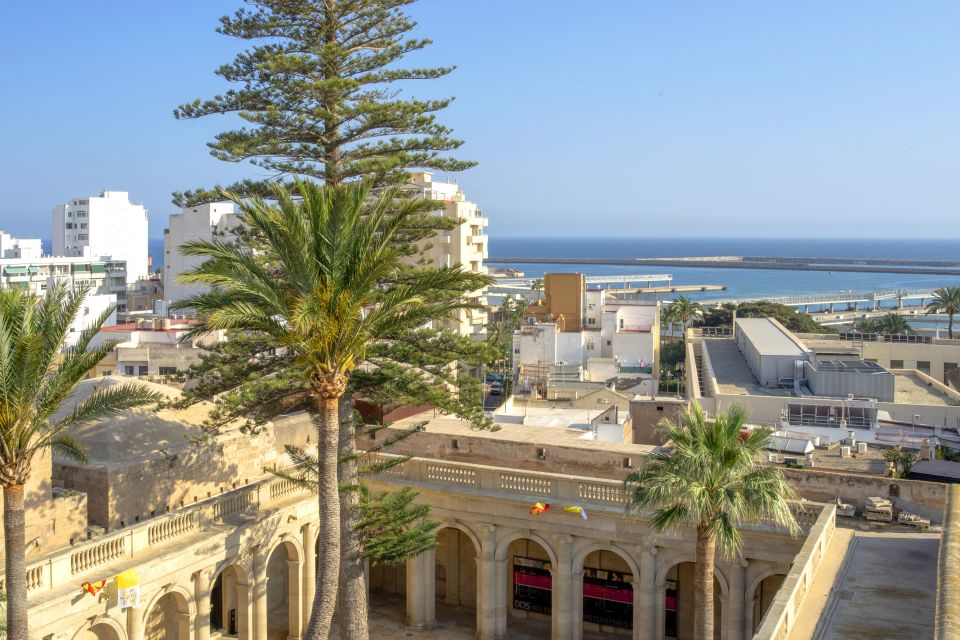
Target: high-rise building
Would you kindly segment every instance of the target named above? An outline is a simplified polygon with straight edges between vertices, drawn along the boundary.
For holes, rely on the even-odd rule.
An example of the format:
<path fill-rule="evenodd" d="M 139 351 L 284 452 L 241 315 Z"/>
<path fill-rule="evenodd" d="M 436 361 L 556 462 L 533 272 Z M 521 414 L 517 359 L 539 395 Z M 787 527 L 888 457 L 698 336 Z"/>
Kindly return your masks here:
<path fill-rule="evenodd" d="M 411 188 L 423 198 L 442 201 L 444 206 L 434 213 L 448 218 L 464 220 L 461 224 L 448 231 L 442 232 L 430 240 L 430 247 L 425 250 L 424 257 L 438 267 L 461 266 L 474 273 L 487 274 L 487 267 L 483 264 L 488 254 L 488 238 L 486 231 L 488 221 L 476 204 L 467 200 L 463 192 L 456 183 L 434 181 L 431 172 L 416 172 L 411 174 Z M 485 310 L 476 309 L 459 312 L 458 317 L 447 322 L 447 327 L 463 335 L 480 337 L 486 333 L 487 315 Z M 476 303 L 484 304 L 483 290 L 473 292 L 470 296 Z"/>
<path fill-rule="evenodd" d="M 179 250 L 180 246 L 189 240 L 211 240 L 215 238 L 224 239 L 232 236 L 232 232 L 240 223 L 234 204 L 229 202 L 217 202 L 187 208 L 169 216 L 168 228 L 164 230 L 164 255 L 163 284 L 165 299 L 176 302 L 205 291 L 205 287 L 198 285 L 183 285 L 175 281 L 178 275 L 203 263 L 203 258 L 182 255 Z"/>
<path fill-rule="evenodd" d="M 148 274 L 148 230 L 147 211 L 142 205 L 131 203 L 128 192 L 107 190 L 98 197 L 80 197 L 54 207 L 52 217 L 52 255 L 67 257 L 105 258 L 126 262 L 126 276 L 128 285 Z"/>

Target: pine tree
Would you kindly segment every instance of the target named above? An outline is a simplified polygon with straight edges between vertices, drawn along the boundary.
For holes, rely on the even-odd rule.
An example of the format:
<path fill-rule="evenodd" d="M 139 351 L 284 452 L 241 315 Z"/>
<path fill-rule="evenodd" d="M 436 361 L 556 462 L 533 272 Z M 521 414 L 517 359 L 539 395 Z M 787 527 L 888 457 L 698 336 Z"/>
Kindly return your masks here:
<path fill-rule="evenodd" d="M 458 172 L 475 164 L 444 155 L 463 144 L 450 136 L 451 130 L 436 121 L 436 113 L 447 107 L 453 99 L 428 100 L 402 98 L 399 83 L 443 78 L 455 67 L 403 68 L 399 65 L 406 55 L 426 48 L 432 41 L 410 36 L 417 24 L 402 10 L 415 0 L 246 0 L 249 6 L 220 19 L 219 33 L 255 43 L 216 71 L 217 75 L 239 86 L 213 98 L 182 104 L 173 113 L 179 119 L 195 119 L 211 115 L 238 114 L 250 125 L 220 133 L 209 145 L 213 156 L 232 163 L 249 161 L 270 173 L 266 180 L 245 180 L 231 186 L 229 191 L 244 196 L 270 197 L 269 183 L 295 176 L 308 176 L 332 184 L 363 178 L 381 183 L 406 180 L 404 169 L 415 168 Z M 184 207 L 221 198 L 219 189 L 201 189 L 173 194 L 174 204 Z"/>

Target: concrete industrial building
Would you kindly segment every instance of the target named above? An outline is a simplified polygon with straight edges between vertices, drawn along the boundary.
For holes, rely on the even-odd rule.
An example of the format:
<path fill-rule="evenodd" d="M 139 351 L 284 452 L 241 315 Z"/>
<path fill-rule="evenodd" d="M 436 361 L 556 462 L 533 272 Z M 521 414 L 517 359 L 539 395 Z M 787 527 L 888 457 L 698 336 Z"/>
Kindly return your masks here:
<path fill-rule="evenodd" d="M 170 301 L 177 302 L 205 291 L 201 285 L 184 285 L 175 281 L 178 275 L 201 264 L 204 259 L 193 256 L 183 256 L 179 249 L 181 245 L 190 240 L 229 240 L 240 221 L 232 202 L 216 202 L 185 208 L 169 217 L 168 226 L 164 231 L 164 250 L 163 287 L 165 298 Z"/>
<path fill-rule="evenodd" d="M 126 284 L 132 284 L 149 273 L 147 210 L 141 205 L 132 203 L 127 192 L 106 190 L 98 197 L 80 197 L 54 207 L 52 214 L 52 255 L 69 257 L 102 258 L 126 263 Z"/>
<path fill-rule="evenodd" d="M 588 289 L 583 275 L 577 273 L 545 274 L 544 282 L 545 296 L 542 302 L 528 306 L 524 322 L 513 335 L 514 372 L 520 393 L 534 391 L 542 397 L 552 397 L 550 389 L 585 383 L 605 385 L 615 380 L 616 388 L 633 393 L 656 394 L 658 386 L 659 350 L 659 308 L 656 301 L 620 299 L 601 289 Z"/>
<path fill-rule="evenodd" d="M 857 436 L 861 441 L 882 442 L 918 448 L 925 437 L 938 438 L 960 444 L 960 392 L 915 366 L 938 350 L 940 361 L 960 355 L 960 342 L 955 345 L 910 343 L 896 345 L 896 351 L 904 360 L 885 360 L 870 357 L 890 348 L 886 343 L 875 344 L 876 351 L 865 345 L 854 345 L 835 336 L 794 334 L 772 319 L 737 319 L 734 329 L 688 329 L 686 340 L 687 381 L 688 396 L 711 413 L 721 411 L 736 403 L 748 408 L 753 422 L 776 425 L 784 429 L 816 432 L 829 441 L 847 438 L 847 428 L 866 430 Z"/>
<path fill-rule="evenodd" d="M 487 274 L 487 268 L 484 263 L 488 255 L 489 241 L 486 230 L 488 220 L 476 204 L 466 199 L 464 193 L 456 183 L 435 181 L 431 172 L 413 172 L 406 188 L 412 191 L 416 196 L 431 200 L 442 201 L 443 206 L 434 213 L 453 220 L 462 220 L 461 224 L 448 231 L 441 232 L 423 245 L 424 257 L 431 265 L 438 267 L 462 266 L 466 270 L 478 274 Z M 457 317 L 443 323 L 444 327 L 455 331 L 461 335 L 480 337 L 485 335 L 488 319 L 485 309 L 459 311 Z M 467 297 L 481 305 L 486 304 L 482 291 L 475 291 Z"/>

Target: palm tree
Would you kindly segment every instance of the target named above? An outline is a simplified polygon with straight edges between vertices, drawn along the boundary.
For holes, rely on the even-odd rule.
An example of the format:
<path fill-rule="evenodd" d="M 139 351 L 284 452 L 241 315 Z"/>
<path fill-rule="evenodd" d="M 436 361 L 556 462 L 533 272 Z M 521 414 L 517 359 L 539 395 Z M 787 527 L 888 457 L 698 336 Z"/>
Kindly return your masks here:
<path fill-rule="evenodd" d="M 687 327 L 687 323 L 692 319 L 702 317 L 703 313 L 702 305 L 684 296 L 680 296 L 668 304 L 664 311 L 664 315 L 670 323 L 680 322 L 684 331 Z"/>
<path fill-rule="evenodd" d="M 907 320 L 906 320 L 899 314 L 891 312 L 884 315 L 877 319 L 876 327 L 879 333 L 890 335 L 903 334 L 911 334 L 915 332 Z"/>
<path fill-rule="evenodd" d="M 739 553 L 742 544 L 741 525 L 769 519 L 795 533 L 799 530 L 788 501 L 798 496 L 777 467 L 765 466 L 759 461 L 773 430 L 763 426 L 746 432 L 747 411 L 739 405 L 709 421 L 696 402 L 682 414 L 679 424 L 665 418 L 657 427 L 667 441 L 666 449 L 650 454 L 640 471 L 632 473 L 625 482 L 628 499 L 628 511 L 641 516 L 652 510 L 652 528 L 657 534 L 671 528 L 696 527 L 696 545 L 694 631 L 694 640 L 714 640 L 714 579 L 716 551 L 731 559 Z"/>
<path fill-rule="evenodd" d="M 91 340 L 109 316 L 110 310 L 99 316 L 89 328 L 81 332 L 75 346 L 63 352 L 70 328 L 83 304 L 86 292 L 71 293 L 63 283 L 52 288 L 42 300 L 23 290 L 0 291 L 0 408 L 0 483 L 3 489 L 6 609 L 7 633 L 10 638 L 24 639 L 28 637 L 28 617 L 26 583 L 24 490 L 36 456 L 49 449 L 58 455 L 80 462 L 87 460 L 81 446 L 68 433 L 72 427 L 114 415 L 126 409 L 157 402 L 161 397 L 138 384 L 123 384 L 98 388 L 81 400 L 73 402 L 75 389 L 85 377 L 115 346 L 110 342 L 89 350 Z M 73 408 L 63 412 L 69 402 Z"/>
<path fill-rule="evenodd" d="M 942 287 L 933 290 L 933 299 L 927 306 L 926 314 L 946 314 L 949 316 L 948 327 L 948 338 L 953 340 L 953 327 L 954 315 L 960 313 L 960 287 Z"/>
<path fill-rule="evenodd" d="M 431 201 L 402 198 L 395 188 L 373 197 L 368 186 L 360 184 L 321 187 L 313 183 L 297 182 L 298 200 L 278 186 L 274 192 L 275 206 L 259 200 L 245 201 L 227 194 L 239 207 L 250 235 L 258 239 L 255 253 L 222 241 L 193 241 L 181 246 L 182 253 L 207 259 L 198 267 L 179 276 L 182 282 L 208 285 L 212 290 L 179 303 L 178 308 L 193 308 L 203 320 L 198 333 L 223 329 L 250 331 L 293 353 L 309 382 L 309 399 L 318 429 L 318 499 L 321 514 L 316 594 L 305 638 L 327 640 L 336 598 L 343 549 L 340 539 L 341 518 L 347 522 L 338 492 L 337 457 L 355 451 L 355 442 L 342 430 L 337 409 L 352 370 L 363 361 L 369 343 L 390 339 L 459 310 L 473 307 L 461 295 L 488 285 L 489 279 L 455 268 L 420 270 L 403 269 L 396 238 L 414 218 L 436 207 Z M 352 588 L 344 618 L 356 622 L 346 637 L 367 638 L 365 590 Z M 339 480 L 346 486 L 356 486 L 355 463 Z M 351 575 L 362 585 L 363 575 L 359 557 L 350 557 L 361 568 Z M 338 437 L 348 450 L 338 452 Z"/>
<path fill-rule="evenodd" d="M 544 286 L 544 282 L 545 282 L 543 278 L 537 278 L 532 281 L 530 286 L 531 290 L 537 293 L 538 303 L 542 296 L 541 296 Z"/>

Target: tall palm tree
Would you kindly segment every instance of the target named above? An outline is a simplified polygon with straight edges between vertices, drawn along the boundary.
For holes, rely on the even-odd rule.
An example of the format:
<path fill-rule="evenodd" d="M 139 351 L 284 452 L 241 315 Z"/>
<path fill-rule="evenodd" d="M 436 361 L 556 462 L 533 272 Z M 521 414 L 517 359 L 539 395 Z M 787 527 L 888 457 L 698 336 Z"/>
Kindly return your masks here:
<path fill-rule="evenodd" d="M 665 315 L 670 323 L 680 322 L 684 331 L 691 320 L 703 316 L 703 309 L 701 304 L 690 299 L 684 296 L 680 296 L 668 304 L 665 309 Z"/>
<path fill-rule="evenodd" d="M 736 557 L 742 546 L 741 525 L 767 518 L 795 533 L 799 530 L 788 501 L 798 496 L 778 469 L 761 463 L 761 456 L 773 430 L 765 426 L 745 432 L 747 411 L 738 405 L 708 421 L 700 406 L 695 403 L 682 414 L 679 424 L 665 418 L 658 426 L 668 447 L 649 455 L 641 470 L 631 474 L 625 482 L 629 502 L 628 511 L 639 515 L 652 511 L 652 527 L 657 534 L 671 528 L 696 527 L 696 542 L 694 640 L 714 640 L 714 573 L 717 548 L 726 557 Z"/>
<path fill-rule="evenodd" d="M 960 312 L 960 287 L 943 287 L 932 290 L 933 299 L 927 306 L 926 314 L 947 314 L 949 318 L 948 325 L 948 335 L 949 339 L 953 339 L 953 326 L 954 316 Z"/>
<path fill-rule="evenodd" d="M 914 330 L 906 319 L 896 313 L 891 312 L 884 315 L 877 319 L 876 323 L 876 327 L 879 333 L 891 335 L 902 334 L 913 334 Z"/>
<path fill-rule="evenodd" d="M 114 415 L 126 409 L 158 402 L 160 396 L 135 383 L 99 387 L 78 402 L 72 402 L 77 385 L 113 348 L 113 342 L 90 349 L 90 343 L 110 314 L 109 309 L 81 334 L 74 346 L 64 352 L 63 348 L 71 326 L 84 302 L 85 292 L 71 293 L 63 283 L 53 287 L 43 299 L 21 290 L 0 291 L 0 444 L 0 484 L 3 488 L 6 609 L 7 633 L 10 638 L 25 639 L 29 636 L 26 583 L 24 488 L 30 476 L 33 460 L 47 450 L 76 461 L 86 461 L 81 445 L 67 433 L 72 427 Z M 73 404 L 72 410 L 63 408 L 69 403 Z"/>
<path fill-rule="evenodd" d="M 404 269 L 395 236 L 403 232 L 405 224 L 435 207 L 431 201 L 401 198 L 398 189 L 385 190 L 374 198 L 367 185 L 357 184 L 321 187 L 313 183 L 297 182 L 298 199 L 279 187 L 274 190 L 275 206 L 259 200 L 245 201 L 227 194 L 238 205 L 250 236 L 258 238 L 255 253 L 223 241 L 192 241 L 181 247 L 182 253 L 207 259 L 200 266 L 179 276 L 182 282 L 208 285 L 212 290 L 179 303 L 178 308 L 193 308 L 203 320 L 198 333 L 222 329 L 240 329 L 267 337 L 272 343 L 295 354 L 309 382 L 309 398 L 318 426 L 318 498 L 321 518 L 316 594 L 305 639 L 327 640 L 337 592 L 342 550 L 340 536 L 342 509 L 338 492 L 338 436 L 351 452 L 356 444 L 342 433 L 337 406 L 346 389 L 350 372 L 363 361 L 369 344 L 397 336 L 471 305 L 462 294 L 487 286 L 489 279 L 455 268 L 420 270 Z M 357 625 L 346 637 L 366 638 L 366 598 L 361 588 L 344 605 L 352 610 L 344 615 Z M 345 485 L 356 485 L 356 478 L 340 478 Z"/>

